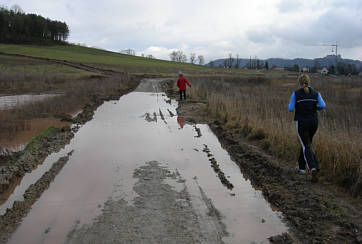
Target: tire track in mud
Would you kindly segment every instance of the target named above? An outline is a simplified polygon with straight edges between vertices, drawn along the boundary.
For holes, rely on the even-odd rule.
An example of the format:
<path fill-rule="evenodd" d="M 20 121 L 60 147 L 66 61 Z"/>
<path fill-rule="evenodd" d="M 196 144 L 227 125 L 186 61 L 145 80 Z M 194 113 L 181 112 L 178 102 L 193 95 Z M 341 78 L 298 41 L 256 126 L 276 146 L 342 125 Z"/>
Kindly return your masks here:
<path fill-rule="evenodd" d="M 206 144 L 204 144 L 204 148 L 202 151 L 206 153 L 209 160 L 213 169 L 218 176 L 221 182 L 227 189 L 232 190 L 234 187 L 232 183 L 228 180 L 224 173 L 220 168 L 220 167 L 210 150 Z"/>
<path fill-rule="evenodd" d="M 115 200 L 109 199 L 106 203 L 101 215 L 97 217 L 93 223 L 89 225 L 85 225 L 76 230 L 72 230 L 68 235 L 67 243 L 137 243 L 141 244 L 166 243 L 223 243 L 222 237 L 226 235 L 225 227 L 221 221 L 221 217 L 217 210 L 213 207 L 212 202 L 203 194 L 203 200 L 208 210 L 206 216 L 200 216 L 200 214 L 195 212 L 184 180 L 177 171 L 171 172 L 168 168 L 161 165 L 156 161 L 151 161 L 134 170 L 134 178 L 138 178 L 138 182 L 134 185 L 133 189 L 138 195 L 131 204 L 124 200 Z M 176 183 L 183 189 L 179 191 L 172 186 Z M 200 192 L 203 192 L 200 187 Z"/>
<path fill-rule="evenodd" d="M 0 243 L 6 243 L 10 237 L 11 233 L 13 233 L 23 218 L 27 215 L 31 208 L 31 207 L 49 186 L 55 177 L 61 170 L 68 161 L 73 152 L 74 151 L 70 151 L 66 156 L 62 157 L 56 162 L 52 166 L 50 170 L 43 174 L 43 176 L 34 184 L 29 187 L 25 192 L 23 201 L 15 201 L 12 208 L 7 210 L 5 214 L 0 216 Z"/>

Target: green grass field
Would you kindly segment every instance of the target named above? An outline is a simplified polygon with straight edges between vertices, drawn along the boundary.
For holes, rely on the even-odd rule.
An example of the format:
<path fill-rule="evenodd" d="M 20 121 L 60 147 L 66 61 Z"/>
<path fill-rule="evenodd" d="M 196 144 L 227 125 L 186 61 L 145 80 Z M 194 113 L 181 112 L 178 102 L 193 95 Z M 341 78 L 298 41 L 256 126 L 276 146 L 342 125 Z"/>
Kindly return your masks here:
<path fill-rule="evenodd" d="M 36 46 L 20 45 L 0 44 L 0 52 L 46 58 L 71 61 L 95 66 L 101 68 L 106 68 L 118 71 L 134 73 L 149 73 L 153 74 L 158 73 L 171 73 L 180 70 L 191 72 L 199 72 L 203 70 L 207 72 L 207 68 L 196 65 L 175 63 L 161 60 L 138 57 L 111 52 L 98 49 L 72 45 L 58 46 Z"/>
<path fill-rule="evenodd" d="M 150 74 L 164 76 L 174 76 L 180 70 L 186 74 L 201 75 L 259 75 L 261 74 L 254 71 L 242 70 L 235 70 L 231 71 L 218 68 L 211 68 L 203 66 L 186 63 L 177 63 L 163 60 L 146 58 L 135 56 L 126 55 L 114 52 L 74 45 L 64 45 L 46 46 L 24 45 L 0 44 L 0 52 L 12 54 L 18 54 L 36 57 L 49 58 L 53 59 L 64 60 L 86 64 L 101 68 L 111 69 L 117 71 L 126 72 L 136 74 Z"/>

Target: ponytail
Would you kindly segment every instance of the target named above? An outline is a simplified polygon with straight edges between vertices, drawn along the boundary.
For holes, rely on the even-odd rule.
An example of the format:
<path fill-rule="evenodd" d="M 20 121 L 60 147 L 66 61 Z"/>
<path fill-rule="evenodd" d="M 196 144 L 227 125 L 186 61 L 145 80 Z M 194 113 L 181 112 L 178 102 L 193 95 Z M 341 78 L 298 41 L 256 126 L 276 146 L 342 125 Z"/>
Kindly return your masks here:
<path fill-rule="evenodd" d="M 308 85 L 304 85 L 304 88 L 303 89 L 306 94 L 310 93 L 309 92 L 309 90 Z"/>
<path fill-rule="evenodd" d="M 306 94 L 307 94 L 311 91 L 310 90 L 308 87 L 310 82 L 310 78 L 307 74 L 303 74 L 301 75 L 300 75 L 298 79 L 300 87 L 301 86 L 303 86 L 303 89 Z"/>

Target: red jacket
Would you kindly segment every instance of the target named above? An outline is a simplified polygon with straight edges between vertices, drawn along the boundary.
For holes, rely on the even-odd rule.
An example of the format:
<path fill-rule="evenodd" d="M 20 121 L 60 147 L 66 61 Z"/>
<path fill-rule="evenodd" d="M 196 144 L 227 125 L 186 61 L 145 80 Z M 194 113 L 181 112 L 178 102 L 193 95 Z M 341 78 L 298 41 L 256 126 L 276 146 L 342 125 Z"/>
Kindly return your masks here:
<path fill-rule="evenodd" d="M 190 83 L 183 77 L 181 77 L 183 76 L 179 77 L 177 81 L 177 85 L 179 89 L 179 90 L 184 91 L 182 90 L 186 90 L 186 84 L 190 87 L 191 87 Z"/>

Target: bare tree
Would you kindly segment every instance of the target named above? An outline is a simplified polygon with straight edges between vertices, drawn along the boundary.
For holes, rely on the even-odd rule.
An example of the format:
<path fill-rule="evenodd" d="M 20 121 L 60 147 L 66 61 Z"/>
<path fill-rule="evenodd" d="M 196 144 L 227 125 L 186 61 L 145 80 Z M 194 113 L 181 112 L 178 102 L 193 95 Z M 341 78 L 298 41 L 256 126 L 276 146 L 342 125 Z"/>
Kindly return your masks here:
<path fill-rule="evenodd" d="M 170 56 L 169 54 L 171 61 L 175 61 L 173 62 L 177 61 L 177 53 L 178 52 L 174 51 L 172 52 L 171 52 Z"/>
<path fill-rule="evenodd" d="M 228 68 L 228 59 L 224 59 L 223 63 L 223 67 L 226 68 Z"/>
<path fill-rule="evenodd" d="M 187 56 L 181 51 L 174 51 L 169 55 L 171 60 L 171 61 L 180 62 L 186 62 L 187 60 Z"/>
<path fill-rule="evenodd" d="M 236 57 L 236 61 L 235 68 L 239 68 L 240 66 L 240 61 L 239 54 L 237 54 Z"/>
<path fill-rule="evenodd" d="M 14 12 L 16 14 L 20 13 L 24 13 L 24 12 L 20 6 L 16 4 L 12 5 L 12 6 L 10 10 Z"/>
<path fill-rule="evenodd" d="M 234 58 L 232 57 L 232 53 L 229 53 L 228 64 L 228 68 L 232 68 L 233 62 L 234 62 Z"/>
<path fill-rule="evenodd" d="M 180 62 L 185 62 L 183 63 L 187 62 L 187 56 L 181 52 L 182 53 Z"/>
<path fill-rule="evenodd" d="M 196 59 L 196 54 L 195 53 L 191 53 L 190 56 L 190 63 L 193 64 L 195 63 Z"/>
<path fill-rule="evenodd" d="M 125 49 L 121 51 L 121 53 L 129 55 L 135 56 L 135 50 L 128 48 L 129 49 Z"/>
<path fill-rule="evenodd" d="M 203 55 L 199 55 L 198 57 L 198 61 L 199 65 L 203 65 L 205 61 L 204 56 Z"/>

